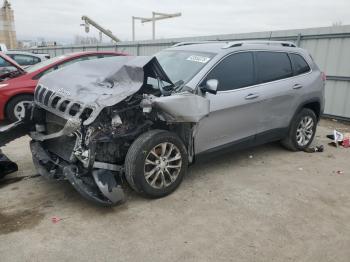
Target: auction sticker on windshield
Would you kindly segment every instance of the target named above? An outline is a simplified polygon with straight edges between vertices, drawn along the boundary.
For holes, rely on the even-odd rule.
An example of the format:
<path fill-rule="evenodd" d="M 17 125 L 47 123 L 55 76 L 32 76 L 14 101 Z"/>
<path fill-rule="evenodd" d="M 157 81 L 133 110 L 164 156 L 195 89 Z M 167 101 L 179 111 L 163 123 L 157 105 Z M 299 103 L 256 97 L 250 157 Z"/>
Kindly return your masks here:
<path fill-rule="evenodd" d="M 211 59 L 208 57 L 200 56 L 196 55 L 192 55 L 190 56 L 185 60 L 196 62 L 202 63 L 206 63 Z"/>

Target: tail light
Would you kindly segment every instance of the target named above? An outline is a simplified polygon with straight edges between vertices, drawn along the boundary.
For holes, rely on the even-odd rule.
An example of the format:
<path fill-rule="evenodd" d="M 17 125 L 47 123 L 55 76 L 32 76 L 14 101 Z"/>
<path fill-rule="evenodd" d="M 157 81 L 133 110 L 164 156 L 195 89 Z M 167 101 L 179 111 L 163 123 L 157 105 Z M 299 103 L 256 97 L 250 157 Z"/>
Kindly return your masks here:
<path fill-rule="evenodd" d="M 326 74 L 323 72 L 321 72 L 321 79 L 324 81 L 328 80 L 327 79 Z"/>

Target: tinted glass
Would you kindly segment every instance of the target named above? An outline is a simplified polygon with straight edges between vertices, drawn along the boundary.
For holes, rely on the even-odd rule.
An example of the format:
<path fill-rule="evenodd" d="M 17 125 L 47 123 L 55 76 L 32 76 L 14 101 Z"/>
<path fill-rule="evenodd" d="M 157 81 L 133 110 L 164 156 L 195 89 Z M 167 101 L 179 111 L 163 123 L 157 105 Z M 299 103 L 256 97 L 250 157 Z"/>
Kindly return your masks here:
<path fill-rule="evenodd" d="M 0 67 L 11 67 L 12 65 L 11 64 L 1 57 L 0 58 Z"/>
<path fill-rule="evenodd" d="M 59 61 L 67 58 L 67 55 L 61 55 L 63 56 L 59 56 L 46 60 L 45 60 L 26 69 L 27 72 L 30 73 L 31 73 L 35 71 L 43 68 L 44 67 Z"/>
<path fill-rule="evenodd" d="M 289 57 L 286 53 L 278 52 L 256 52 L 257 62 L 256 60 L 257 65 L 258 79 L 259 83 L 270 82 L 268 81 L 273 81 L 289 77 L 293 75 L 292 69 Z"/>
<path fill-rule="evenodd" d="M 39 63 L 41 60 L 39 58 L 32 56 L 19 54 L 15 54 L 11 56 L 18 64 L 23 65 L 33 65 Z"/>
<path fill-rule="evenodd" d="M 68 66 L 77 62 L 84 61 L 89 59 L 89 56 L 84 56 L 80 57 L 66 61 L 60 64 L 50 68 L 42 72 L 34 77 L 33 79 L 38 79 L 42 77 L 42 76 L 47 74 L 55 70 L 62 68 L 66 66 Z M 91 56 L 91 59 L 97 59 L 96 55 L 95 57 Z M 48 61 L 47 59 L 46 61 Z"/>
<path fill-rule="evenodd" d="M 248 52 L 244 52 L 231 55 L 218 64 L 208 75 L 205 80 L 213 79 L 217 79 L 219 81 L 218 90 L 219 91 L 231 90 L 249 86 L 254 84 L 254 72 L 253 57 L 252 53 Z"/>
<path fill-rule="evenodd" d="M 309 72 L 310 71 L 310 67 L 309 66 L 302 56 L 301 56 L 297 54 L 290 54 L 290 56 L 293 66 L 295 76 L 296 75 L 297 75 Z"/>

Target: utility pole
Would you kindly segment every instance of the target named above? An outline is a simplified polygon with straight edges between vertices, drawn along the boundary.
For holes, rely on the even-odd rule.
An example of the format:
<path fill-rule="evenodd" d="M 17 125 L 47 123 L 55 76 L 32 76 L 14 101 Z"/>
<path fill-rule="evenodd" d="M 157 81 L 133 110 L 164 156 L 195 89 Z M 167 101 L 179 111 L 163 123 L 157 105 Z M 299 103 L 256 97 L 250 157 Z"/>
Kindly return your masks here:
<path fill-rule="evenodd" d="M 143 23 L 152 22 L 152 39 L 155 40 L 155 23 L 156 21 L 166 19 L 178 17 L 182 15 L 181 13 L 165 14 L 167 13 L 152 12 L 152 18 L 137 17 L 133 16 L 132 19 L 132 40 L 135 41 L 135 20 L 140 20 L 142 24 Z"/>
<path fill-rule="evenodd" d="M 96 22 L 87 16 L 82 16 L 82 19 L 84 22 L 85 23 L 80 25 L 85 27 L 86 34 L 87 33 L 88 33 L 90 29 L 90 25 L 94 26 L 95 28 L 99 30 L 100 41 L 102 41 L 102 34 L 104 34 L 112 39 L 113 41 L 118 42 L 120 41 L 111 31 L 104 28 Z"/>

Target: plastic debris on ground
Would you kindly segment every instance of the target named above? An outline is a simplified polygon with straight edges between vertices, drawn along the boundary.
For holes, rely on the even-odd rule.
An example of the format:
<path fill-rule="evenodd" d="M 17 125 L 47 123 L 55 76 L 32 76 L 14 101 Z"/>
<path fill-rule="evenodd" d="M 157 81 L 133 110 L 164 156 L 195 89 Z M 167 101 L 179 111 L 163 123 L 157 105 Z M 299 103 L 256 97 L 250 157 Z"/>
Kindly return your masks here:
<path fill-rule="evenodd" d="M 55 216 L 51 218 L 52 223 L 56 224 L 63 220 L 67 219 L 65 218 L 60 218 Z"/>
<path fill-rule="evenodd" d="M 332 139 L 330 140 L 334 140 L 328 144 L 335 147 L 342 146 L 345 148 L 349 148 L 350 146 L 350 133 L 344 133 L 344 134 L 336 130 L 333 130 L 333 134 L 327 135 L 327 138 Z"/>
<path fill-rule="evenodd" d="M 310 148 L 308 148 L 304 149 L 304 152 L 311 153 L 319 152 L 323 152 L 324 150 L 324 146 L 322 145 L 318 146 L 317 146 Z"/>

